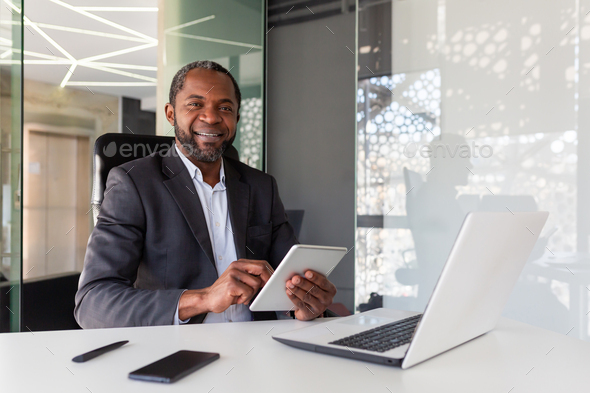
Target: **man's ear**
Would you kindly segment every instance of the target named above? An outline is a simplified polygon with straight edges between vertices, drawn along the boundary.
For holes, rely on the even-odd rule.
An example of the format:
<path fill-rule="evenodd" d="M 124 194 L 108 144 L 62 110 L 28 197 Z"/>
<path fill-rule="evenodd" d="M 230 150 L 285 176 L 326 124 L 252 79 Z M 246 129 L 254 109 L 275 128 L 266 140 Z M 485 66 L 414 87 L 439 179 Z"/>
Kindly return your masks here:
<path fill-rule="evenodd" d="M 238 113 L 237 115 L 236 124 L 239 122 L 240 118 L 240 114 Z"/>
<path fill-rule="evenodd" d="M 165 106 L 165 112 L 166 118 L 170 124 L 170 125 L 174 126 L 174 117 L 175 113 L 174 108 L 170 103 L 166 103 Z"/>

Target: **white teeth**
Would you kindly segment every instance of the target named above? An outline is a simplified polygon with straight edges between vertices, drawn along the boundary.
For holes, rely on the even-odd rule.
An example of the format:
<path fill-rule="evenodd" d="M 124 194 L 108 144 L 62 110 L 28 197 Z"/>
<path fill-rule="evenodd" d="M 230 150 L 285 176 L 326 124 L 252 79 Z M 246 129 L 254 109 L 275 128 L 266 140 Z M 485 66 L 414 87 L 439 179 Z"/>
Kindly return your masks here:
<path fill-rule="evenodd" d="M 205 136 L 220 136 L 223 134 L 214 134 L 198 133 L 199 132 L 195 133 L 198 135 Z"/>

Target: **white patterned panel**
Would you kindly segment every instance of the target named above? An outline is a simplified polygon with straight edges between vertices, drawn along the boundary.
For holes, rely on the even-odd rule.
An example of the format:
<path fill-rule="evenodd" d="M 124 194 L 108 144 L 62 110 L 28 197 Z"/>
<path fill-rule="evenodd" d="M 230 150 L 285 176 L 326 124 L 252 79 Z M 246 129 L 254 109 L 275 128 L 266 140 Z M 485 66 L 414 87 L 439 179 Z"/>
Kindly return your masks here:
<path fill-rule="evenodd" d="M 240 126 L 239 130 L 240 154 L 240 160 L 250 166 L 262 170 L 262 102 L 261 98 L 256 97 L 254 98 L 247 98 L 242 100 L 242 107 L 240 111 Z"/>

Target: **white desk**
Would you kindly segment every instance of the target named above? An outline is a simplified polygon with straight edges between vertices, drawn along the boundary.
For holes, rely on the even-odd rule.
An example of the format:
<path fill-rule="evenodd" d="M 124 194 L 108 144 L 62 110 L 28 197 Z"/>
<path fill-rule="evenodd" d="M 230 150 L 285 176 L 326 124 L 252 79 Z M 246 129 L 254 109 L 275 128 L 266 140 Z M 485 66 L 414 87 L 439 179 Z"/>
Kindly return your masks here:
<path fill-rule="evenodd" d="M 0 392 L 112 393 L 117 392 L 232 392 L 383 392 L 478 392 L 511 393 L 534 392 L 588 392 L 590 388 L 590 343 L 509 320 L 504 318 L 494 331 L 426 362 L 407 370 L 309 352 L 289 347 L 272 340 L 271 335 L 309 325 L 305 322 L 291 320 L 260 322 L 51 332 L 0 334 Z M 220 352 L 221 359 L 171 385 L 128 380 L 129 372 L 180 349 Z M 70 358 L 89 350 L 124 339 L 131 340 L 126 346 L 84 363 L 73 363 Z"/>

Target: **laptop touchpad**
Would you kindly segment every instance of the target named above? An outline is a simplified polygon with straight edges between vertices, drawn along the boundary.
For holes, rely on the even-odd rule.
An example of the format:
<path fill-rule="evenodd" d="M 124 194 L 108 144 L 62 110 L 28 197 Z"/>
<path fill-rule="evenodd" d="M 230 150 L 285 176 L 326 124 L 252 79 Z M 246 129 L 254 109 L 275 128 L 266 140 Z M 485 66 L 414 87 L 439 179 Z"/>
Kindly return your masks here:
<path fill-rule="evenodd" d="M 338 322 L 344 324 L 362 326 L 369 326 L 394 321 L 393 319 L 385 318 L 380 318 L 372 316 L 366 316 L 362 315 L 355 318 L 351 318 L 344 321 Z"/>

